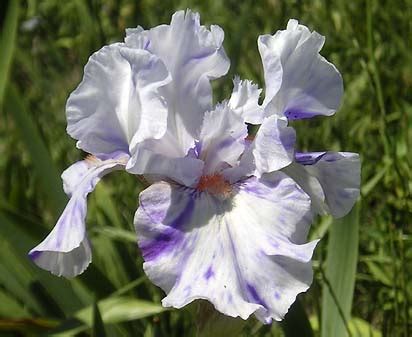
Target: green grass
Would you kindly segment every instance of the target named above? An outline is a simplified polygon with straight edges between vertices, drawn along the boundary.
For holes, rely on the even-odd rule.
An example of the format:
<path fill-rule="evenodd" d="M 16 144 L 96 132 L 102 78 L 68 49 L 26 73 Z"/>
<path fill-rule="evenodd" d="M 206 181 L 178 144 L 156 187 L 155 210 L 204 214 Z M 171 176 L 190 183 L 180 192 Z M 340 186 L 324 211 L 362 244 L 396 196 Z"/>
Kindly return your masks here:
<path fill-rule="evenodd" d="M 77 0 L 36 0 L 10 1 L 0 4 L 1 33 L 0 44 L 0 227 L 0 336 L 37 336 L 59 331 L 70 337 L 75 330 L 82 336 L 191 336 L 195 333 L 196 305 L 180 310 L 161 310 L 160 303 L 163 293 L 144 277 L 141 256 L 134 242 L 132 221 L 140 188 L 135 177 L 122 173 L 108 175 L 89 198 L 88 229 L 93 246 L 93 264 L 84 274 L 73 280 L 60 279 L 35 267 L 26 257 L 26 252 L 42 239 L 54 224 L 65 202 L 59 175 L 67 166 L 86 155 L 75 148 L 75 141 L 66 135 L 64 106 L 68 95 L 80 81 L 84 65 L 91 53 L 106 44 L 123 38 L 125 28 L 139 25 L 149 27 L 168 22 L 175 9 L 191 8 L 200 12 L 203 24 L 220 24 L 225 32 L 225 48 L 231 60 L 230 75 L 214 83 L 216 100 L 227 97 L 231 89 L 231 79 L 236 74 L 263 84 L 263 77 L 256 42 L 258 35 L 284 28 L 289 18 L 296 18 L 327 37 L 322 54 L 334 63 L 342 73 L 345 85 L 345 97 L 340 111 L 333 117 L 293 122 L 298 132 L 298 143 L 301 150 L 335 150 L 359 152 L 362 160 L 362 196 L 356 214 L 334 224 L 326 216 L 313 225 L 311 236 L 322 237 L 314 258 L 315 280 L 309 292 L 300 296 L 300 301 L 284 325 L 263 326 L 254 319 L 249 320 L 243 331 L 243 336 L 301 336 L 294 328 L 308 316 L 315 336 L 335 337 L 324 331 L 338 327 L 340 336 L 375 336 L 412 336 L 412 108 L 412 0 L 386 1 L 370 0 L 348 1 L 341 0 L 283 1 L 275 0 L 243 1 Z M 348 228 L 335 227 L 346 223 Z"/>

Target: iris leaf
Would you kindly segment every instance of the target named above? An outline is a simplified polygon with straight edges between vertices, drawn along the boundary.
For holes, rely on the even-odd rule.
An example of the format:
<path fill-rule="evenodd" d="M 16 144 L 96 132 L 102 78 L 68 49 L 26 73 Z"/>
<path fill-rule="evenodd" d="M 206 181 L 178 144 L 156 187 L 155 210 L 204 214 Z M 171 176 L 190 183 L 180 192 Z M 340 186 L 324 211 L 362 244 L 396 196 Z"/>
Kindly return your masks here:
<path fill-rule="evenodd" d="M 19 2 L 21 2 L 17 0 L 9 1 L 9 4 L 4 24 L 1 30 L 0 41 L 0 85 L 0 108 L 2 105 L 5 91 L 12 63 L 15 46 L 17 31 L 19 11 Z"/>
<path fill-rule="evenodd" d="M 94 302 L 93 307 L 93 326 L 92 337 L 106 337 L 106 334 L 103 321 L 98 307 L 96 302 Z"/>
<path fill-rule="evenodd" d="M 348 323 L 349 322 L 354 290 L 358 255 L 359 233 L 359 205 L 355 205 L 351 212 L 344 218 L 336 220 L 330 228 L 325 273 L 321 270 L 324 277 L 323 295 L 322 302 L 321 333 L 321 337 L 344 337 L 350 335 Z"/>

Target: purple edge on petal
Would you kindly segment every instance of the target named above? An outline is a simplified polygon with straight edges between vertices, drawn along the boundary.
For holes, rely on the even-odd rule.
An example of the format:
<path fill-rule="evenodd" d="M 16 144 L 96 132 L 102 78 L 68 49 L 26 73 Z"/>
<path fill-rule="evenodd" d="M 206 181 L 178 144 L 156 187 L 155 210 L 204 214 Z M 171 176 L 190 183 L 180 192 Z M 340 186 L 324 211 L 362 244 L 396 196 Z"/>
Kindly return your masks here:
<path fill-rule="evenodd" d="M 31 251 L 33 252 L 29 252 L 28 257 L 29 255 L 29 258 L 33 261 L 37 259 L 42 253 L 42 251 Z"/>
<path fill-rule="evenodd" d="M 317 113 L 315 113 L 305 112 L 298 109 L 288 109 L 284 114 L 287 118 L 291 120 L 304 119 L 311 118 L 319 114 Z"/>
<path fill-rule="evenodd" d="M 302 165 L 313 165 L 315 164 L 321 159 L 325 156 L 326 152 L 318 152 L 306 153 L 302 153 L 296 152 L 295 154 L 295 158 L 296 162 Z"/>

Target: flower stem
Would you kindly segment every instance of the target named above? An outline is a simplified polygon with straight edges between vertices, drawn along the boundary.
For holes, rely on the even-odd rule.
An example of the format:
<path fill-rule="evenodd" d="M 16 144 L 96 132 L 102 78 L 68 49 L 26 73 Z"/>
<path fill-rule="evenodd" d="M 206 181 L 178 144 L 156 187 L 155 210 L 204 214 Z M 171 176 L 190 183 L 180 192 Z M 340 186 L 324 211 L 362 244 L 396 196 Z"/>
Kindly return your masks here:
<path fill-rule="evenodd" d="M 212 305 L 207 302 L 203 301 L 199 301 L 197 315 L 197 330 L 196 337 L 238 337 L 240 334 L 246 323 L 246 321 L 239 318 L 235 318 L 224 315 L 216 311 Z"/>

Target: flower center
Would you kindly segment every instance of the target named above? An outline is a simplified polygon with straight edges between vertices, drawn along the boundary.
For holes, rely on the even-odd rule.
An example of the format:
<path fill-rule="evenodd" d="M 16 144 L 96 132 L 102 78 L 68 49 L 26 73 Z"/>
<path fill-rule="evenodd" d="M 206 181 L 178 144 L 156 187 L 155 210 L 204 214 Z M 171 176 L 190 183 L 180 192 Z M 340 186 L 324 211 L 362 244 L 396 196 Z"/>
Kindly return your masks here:
<path fill-rule="evenodd" d="M 205 191 L 213 195 L 217 196 L 221 196 L 225 198 L 229 197 L 232 191 L 232 188 L 229 182 L 227 182 L 221 174 L 216 173 L 212 175 L 205 175 L 201 177 L 198 184 L 196 188 L 200 191 Z"/>

